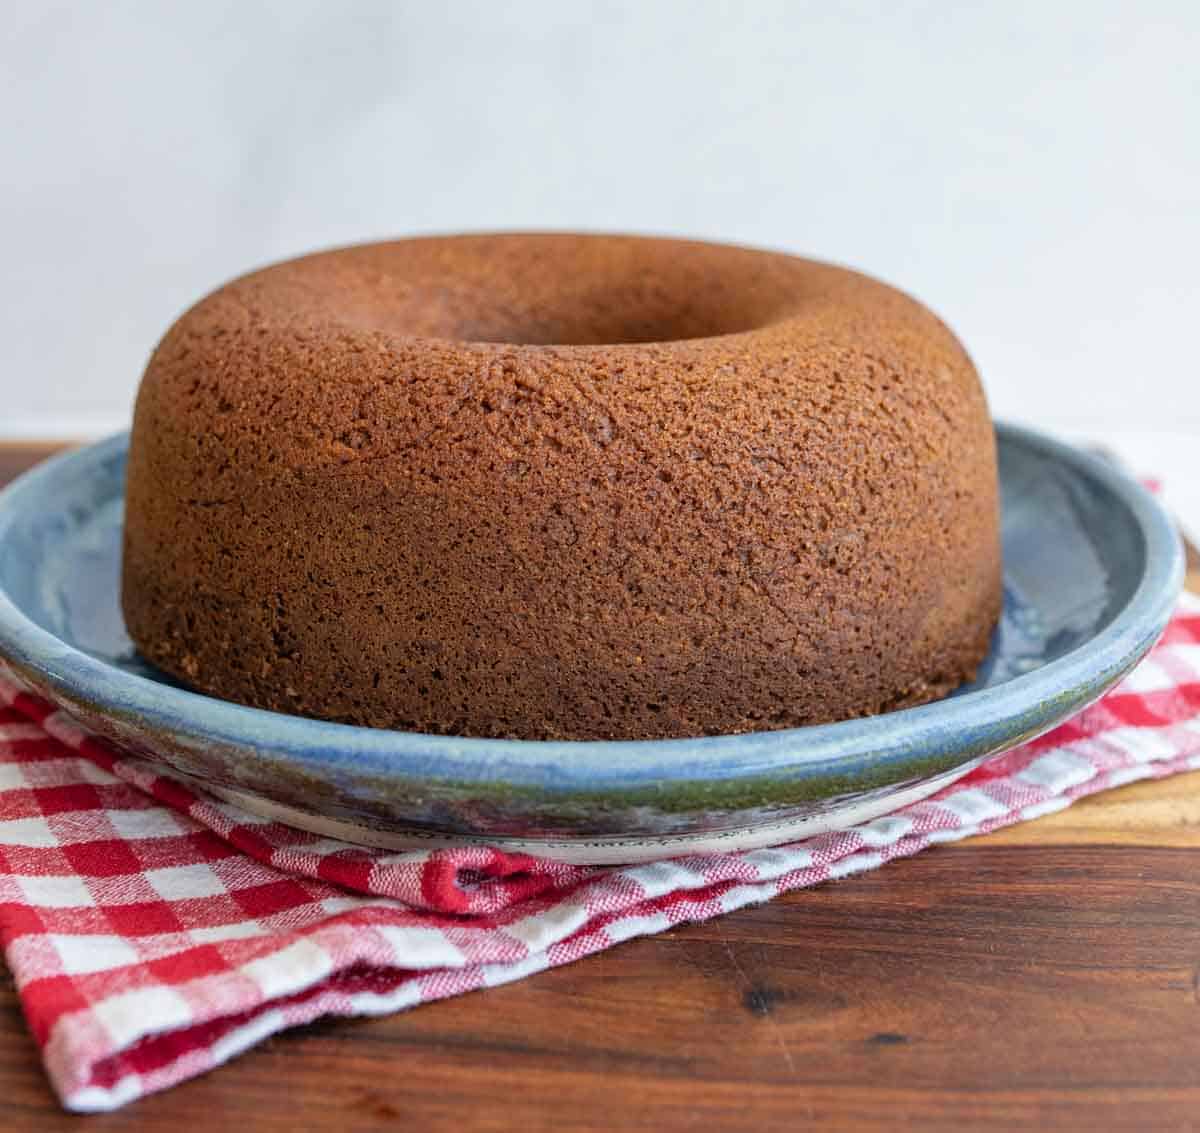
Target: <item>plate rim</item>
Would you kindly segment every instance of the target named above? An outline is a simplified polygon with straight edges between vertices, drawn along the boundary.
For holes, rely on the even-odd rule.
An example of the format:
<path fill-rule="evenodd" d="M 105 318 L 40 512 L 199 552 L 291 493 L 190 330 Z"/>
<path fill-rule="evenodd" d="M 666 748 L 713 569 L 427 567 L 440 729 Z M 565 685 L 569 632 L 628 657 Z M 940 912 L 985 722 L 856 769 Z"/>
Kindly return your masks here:
<path fill-rule="evenodd" d="M 1107 460 L 1025 426 L 996 421 L 997 443 L 1018 445 L 1071 467 L 1074 472 L 1098 483 L 1128 509 L 1144 541 L 1143 574 L 1129 600 L 1096 636 L 1035 670 L 990 687 L 888 714 L 776 731 L 655 740 L 525 740 L 446 736 L 369 728 L 288 715 L 225 701 L 128 673 L 65 642 L 32 621 L 0 587 L 0 654 L 57 694 L 127 718 L 130 714 L 171 735 L 280 753 L 321 775 L 352 773 L 400 780 L 448 782 L 460 787 L 526 789 L 559 793 L 644 791 L 648 786 L 785 776 L 792 779 L 854 776 L 868 759 L 874 768 L 920 761 L 948 748 L 948 728 L 963 762 L 1032 737 L 1099 695 L 1144 655 L 1164 629 L 1182 587 L 1185 569 L 1181 539 L 1165 509 L 1144 487 Z M 16 518 L 85 468 L 119 456 L 129 440 L 128 431 L 55 456 L 17 478 L 0 493 L 0 542 Z"/>

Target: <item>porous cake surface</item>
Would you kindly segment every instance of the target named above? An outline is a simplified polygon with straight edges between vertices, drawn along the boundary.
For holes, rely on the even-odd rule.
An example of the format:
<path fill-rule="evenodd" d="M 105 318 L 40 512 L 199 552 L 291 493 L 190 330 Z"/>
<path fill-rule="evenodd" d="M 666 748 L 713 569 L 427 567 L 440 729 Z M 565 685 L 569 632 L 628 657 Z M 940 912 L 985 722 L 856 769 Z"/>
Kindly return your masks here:
<path fill-rule="evenodd" d="M 502 235 L 412 239 L 317 254 L 248 274 L 206 297 L 173 325 L 151 358 L 138 397 L 128 467 L 122 608 L 133 640 L 150 661 L 203 692 L 264 708 L 364 725 L 460 735 L 580 739 L 674 737 L 782 728 L 886 711 L 940 697 L 971 676 L 986 651 L 1001 603 L 997 476 L 992 425 L 974 366 L 949 330 L 914 299 L 858 273 L 781 254 L 692 242 L 616 236 Z"/>

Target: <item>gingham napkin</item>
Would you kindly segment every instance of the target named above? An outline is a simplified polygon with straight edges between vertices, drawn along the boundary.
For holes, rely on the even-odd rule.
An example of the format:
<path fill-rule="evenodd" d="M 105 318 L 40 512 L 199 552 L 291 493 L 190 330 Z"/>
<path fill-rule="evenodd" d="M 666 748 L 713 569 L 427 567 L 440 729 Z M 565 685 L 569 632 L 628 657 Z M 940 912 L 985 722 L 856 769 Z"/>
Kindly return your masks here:
<path fill-rule="evenodd" d="M 794 889 L 868 869 L 926 847 L 1062 809 L 1081 796 L 1131 781 L 1200 767 L 1200 601 L 1185 596 L 1165 635 L 1147 660 L 1105 699 L 1045 737 L 989 762 L 931 799 L 853 829 L 773 849 L 706 855 L 626 868 L 577 868 L 481 848 L 401 854 L 360 849 L 261 820 L 190 789 L 82 731 L 61 714 L 0 680 L 0 939 L 51 1082 L 68 1110 L 106 1110 L 214 1067 L 274 1032 L 326 1015 L 374 1015 L 517 979 L 681 922 L 703 920 Z"/>

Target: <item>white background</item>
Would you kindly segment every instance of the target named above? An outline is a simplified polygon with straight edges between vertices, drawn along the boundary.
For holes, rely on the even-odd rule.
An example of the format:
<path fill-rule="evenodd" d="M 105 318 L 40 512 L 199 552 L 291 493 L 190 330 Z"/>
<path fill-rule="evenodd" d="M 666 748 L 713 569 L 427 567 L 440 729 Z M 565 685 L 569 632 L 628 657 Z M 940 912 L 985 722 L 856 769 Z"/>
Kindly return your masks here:
<path fill-rule="evenodd" d="M 3 4 L 0 337 L 0 436 L 93 436 L 124 426 L 145 357 L 172 318 L 204 292 L 252 266 L 326 245 L 408 233 L 493 228 L 586 228 L 672 233 L 772 246 L 847 263 L 901 285 L 940 311 L 976 356 L 997 414 L 1115 443 L 1141 468 L 1165 472 L 1177 491 L 1200 428 L 1200 3 L 900 3 L 572 3 L 556 0 L 503 3 L 209 3 Z"/>

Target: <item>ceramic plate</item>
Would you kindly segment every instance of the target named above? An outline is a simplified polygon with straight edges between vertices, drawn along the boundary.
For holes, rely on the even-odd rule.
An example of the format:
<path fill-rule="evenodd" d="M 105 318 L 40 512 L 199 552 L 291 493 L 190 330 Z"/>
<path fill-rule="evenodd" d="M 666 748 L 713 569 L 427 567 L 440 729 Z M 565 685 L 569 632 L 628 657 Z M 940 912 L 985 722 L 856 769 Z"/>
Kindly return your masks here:
<path fill-rule="evenodd" d="M 964 774 L 985 757 L 1042 733 L 1102 694 L 1144 655 L 1167 623 L 1183 574 L 1183 554 L 1169 517 L 1142 488 L 1102 460 L 1021 428 L 999 426 L 1006 606 L 992 649 L 975 682 L 941 702 L 854 721 L 763 733 L 666 741 L 544 742 L 466 739 L 358 728 L 248 708 L 187 691 L 140 659 L 124 631 L 117 601 L 126 435 L 55 458 L 0 492 L 0 654 L 17 682 L 62 706 L 86 726 L 250 809 L 359 843 L 397 847 L 483 841 L 566 860 L 592 862 L 645 860 L 687 851 L 768 845 L 860 822 L 925 796 Z"/>

